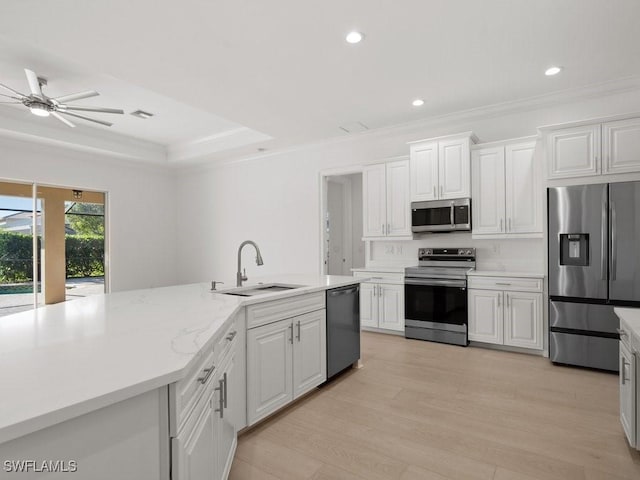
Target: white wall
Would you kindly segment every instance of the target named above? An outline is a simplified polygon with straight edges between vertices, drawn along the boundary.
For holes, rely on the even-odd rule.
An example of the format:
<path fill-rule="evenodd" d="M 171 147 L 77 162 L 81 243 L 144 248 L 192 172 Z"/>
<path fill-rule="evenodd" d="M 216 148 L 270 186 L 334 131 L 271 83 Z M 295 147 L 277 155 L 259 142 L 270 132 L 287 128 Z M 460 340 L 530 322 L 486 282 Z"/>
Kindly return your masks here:
<path fill-rule="evenodd" d="M 98 154 L 76 151 L 6 138 L 0 138 L 0 179 L 7 180 L 35 182 L 48 185 L 71 187 L 108 192 L 108 207 L 111 291 L 116 291 L 176 284 L 176 247 L 175 173 L 167 169 L 129 162 Z"/>
<path fill-rule="evenodd" d="M 596 98 L 588 97 L 572 103 L 560 103 L 533 110 L 495 116 L 478 114 L 474 120 L 459 120 L 436 124 L 410 125 L 385 131 L 355 136 L 244 161 L 180 172 L 178 182 L 178 272 L 180 282 L 204 281 L 215 278 L 232 279 L 235 271 L 235 252 L 242 239 L 253 239 L 260 245 L 265 262 L 263 268 L 251 263 L 253 254 L 247 254 L 245 261 L 248 275 L 294 272 L 316 273 L 320 272 L 320 239 L 319 172 L 326 169 L 369 163 L 389 157 L 408 154 L 407 141 L 472 130 L 485 142 L 537 134 L 537 126 L 636 111 L 640 111 L 640 92 L 636 90 Z M 544 270 L 544 246 L 541 241 L 504 240 L 500 241 L 486 241 L 488 246 L 479 246 L 479 263 L 488 267 L 494 265 L 514 270 Z M 410 242 L 410 249 L 417 249 L 419 242 Z M 500 253 L 494 252 L 493 245 L 497 245 Z"/>

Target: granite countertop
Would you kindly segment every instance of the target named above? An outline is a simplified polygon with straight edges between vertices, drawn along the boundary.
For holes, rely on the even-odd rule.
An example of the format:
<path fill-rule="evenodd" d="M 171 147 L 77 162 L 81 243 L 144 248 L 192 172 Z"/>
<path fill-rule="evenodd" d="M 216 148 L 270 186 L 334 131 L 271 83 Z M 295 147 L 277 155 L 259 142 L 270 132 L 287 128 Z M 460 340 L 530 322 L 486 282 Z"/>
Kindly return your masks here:
<path fill-rule="evenodd" d="M 348 276 L 284 275 L 260 279 L 264 283 L 282 283 L 306 285 L 298 289 L 246 297 L 210 292 L 210 284 L 193 284 L 97 295 L 48 306 L 0 318 L 0 383 L 2 390 L 0 397 L 0 439 L 1 443 L 179 380 L 191 363 L 241 307 L 270 300 L 286 298 L 361 282 L 365 279 Z"/>

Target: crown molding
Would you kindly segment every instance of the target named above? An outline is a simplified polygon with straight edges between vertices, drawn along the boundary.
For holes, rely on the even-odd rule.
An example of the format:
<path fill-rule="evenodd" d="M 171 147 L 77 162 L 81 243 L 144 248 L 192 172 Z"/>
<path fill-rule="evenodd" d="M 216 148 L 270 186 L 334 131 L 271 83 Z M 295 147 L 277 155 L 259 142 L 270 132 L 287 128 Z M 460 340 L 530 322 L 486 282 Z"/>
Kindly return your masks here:
<path fill-rule="evenodd" d="M 322 140 L 271 150 L 267 153 L 261 153 L 216 160 L 183 168 L 187 171 L 201 171 L 217 168 L 228 165 L 266 159 L 273 156 L 325 146 L 337 145 L 369 137 L 381 137 L 397 134 L 405 134 L 415 130 L 433 128 L 446 125 L 496 117 L 535 110 L 551 106 L 573 103 L 592 98 L 598 98 L 628 92 L 640 90 L 640 74 L 597 84 L 591 84 L 576 88 L 562 90 L 550 93 L 507 102 L 503 102 L 426 118 L 414 121 L 372 129 L 346 136 L 333 137 Z"/>

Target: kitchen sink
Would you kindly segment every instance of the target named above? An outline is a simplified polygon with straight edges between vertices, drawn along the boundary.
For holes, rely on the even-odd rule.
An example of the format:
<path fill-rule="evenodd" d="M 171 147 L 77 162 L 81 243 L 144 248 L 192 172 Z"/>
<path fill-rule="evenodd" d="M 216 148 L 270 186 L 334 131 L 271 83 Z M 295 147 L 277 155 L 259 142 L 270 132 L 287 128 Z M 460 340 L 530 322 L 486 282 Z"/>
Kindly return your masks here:
<path fill-rule="evenodd" d="M 280 292 L 305 287 L 305 285 L 282 284 L 278 283 L 273 283 L 271 284 L 261 284 L 252 286 L 233 288 L 235 289 L 222 290 L 217 293 L 228 295 L 242 296 L 247 297 L 257 295 L 261 295 Z"/>

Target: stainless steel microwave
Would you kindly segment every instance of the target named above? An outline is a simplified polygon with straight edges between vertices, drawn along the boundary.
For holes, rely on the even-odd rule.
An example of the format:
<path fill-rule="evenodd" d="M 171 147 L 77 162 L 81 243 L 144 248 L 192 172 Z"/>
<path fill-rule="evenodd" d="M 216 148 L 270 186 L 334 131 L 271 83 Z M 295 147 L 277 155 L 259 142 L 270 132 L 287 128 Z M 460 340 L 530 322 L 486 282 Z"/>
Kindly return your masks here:
<path fill-rule="evenodd" d="M 415 202 L 411 202 L 412 216 L 412 232 L 438 232 L 471 231 L 471 198 L 463 198 L 461 199 Z"/>

